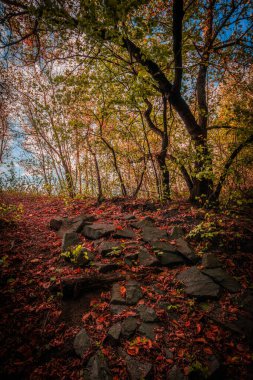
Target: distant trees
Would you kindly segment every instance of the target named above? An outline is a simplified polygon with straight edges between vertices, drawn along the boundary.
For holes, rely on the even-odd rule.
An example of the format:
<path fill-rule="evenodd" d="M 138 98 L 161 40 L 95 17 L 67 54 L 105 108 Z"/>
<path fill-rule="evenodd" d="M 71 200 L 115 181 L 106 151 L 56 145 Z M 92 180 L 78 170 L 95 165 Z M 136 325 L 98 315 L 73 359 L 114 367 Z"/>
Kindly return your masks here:
<path fill-rule="evenodd" d="M 83 191 L 85 183 L 92 181 L 87 171 L 87 162 L 93 162 L 98 197 L 102 198 L 109 183 L 116 177 L 121 195 L 153 194 L 154 187 L 160 199 L 170 199 L 176 188 L 187 188 L 191 200 L 196 202 L 217 201 L 234 161 L 242 151 L 252 143 L 250 108 L 238 110 L 238 105 L 234 104 L 237 113 L 241 118 L 247 133 L 239 135 L 233 149 L 229 151 L 226 137 L 219 141 L 228 153 L 219 163 L 217 140 L 217 125 L 221 120 L 221 110 L 226 107 L 226 95 L 221 89 L 221 83 L 226 90 L 234 67 L 250 66 L 252 47 L 252 22 L 249 3 L 245 1 L 220 0 L 118 1 L 39 1 L 31 5 L 29 1 L 14 1 L 3 0 L 2 28 L 5 32 L 2 39 L 3 46 L 11 57 L 13 52 L 27 62 L 39 57 L 41 67 L 51 60 L 56 68 L 50 79 L 50 86 L 43 89 L 39 106 L 29 101 L 25 107 L 34 132 L 42 145 L 45 163 L 49 156 L 60 184 L 64 179 L 70 196 Z M 33 93 L 36 99 L 41 89 L 37 88 Z M 229 128 L 223 124 L 218 127 L 224 130 Z M 242 87 L 242 94 L 250 90 Z M 102 161 L 108 159 L 108 167 Z M 50 105 L 47 99 L 50 93 Z"/>

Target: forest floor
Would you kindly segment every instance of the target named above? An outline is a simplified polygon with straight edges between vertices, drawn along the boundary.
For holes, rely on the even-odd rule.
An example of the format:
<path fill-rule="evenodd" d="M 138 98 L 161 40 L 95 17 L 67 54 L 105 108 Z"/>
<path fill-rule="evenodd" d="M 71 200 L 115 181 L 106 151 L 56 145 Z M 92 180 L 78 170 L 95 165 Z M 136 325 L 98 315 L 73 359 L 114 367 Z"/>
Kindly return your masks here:
<path fill-rule="evenodd" d="M 103 202 L 99 206 L 93 200 L 76 200 L 69 202 L 56 198 L 4 194 L 1 202 L 22 207 L 17 218 L 7 213 L 0 223 L 0 264 L 1 268 L 0 323 L 0 375 L 2 379 L 136 379 L 240 379 L 247 380 L 253 378 L 253 273 L 252 212 L 248 210 L 204 210 L 196 208 L 185 202 L 172 202 L 162 206 L 157 203 L 124 199 Z M 58 216 L 71 218 L 79 215 L 96 217 L 94 223 L 107 224 L 101 227 L 101 235 L 87 223 L 85 233 L 73 235 L 86 249 L 90 257 L 79 263 L 81 267 L 61 258 L 62 236 L 70 227 L 67 222 L 59 227 L 56 222 L 50 226 L 50 220 Z M 109 249 L 105 242 L 109 242 L 113 248 Z M 94 233 L 93 239 L 88 235 Z"/>

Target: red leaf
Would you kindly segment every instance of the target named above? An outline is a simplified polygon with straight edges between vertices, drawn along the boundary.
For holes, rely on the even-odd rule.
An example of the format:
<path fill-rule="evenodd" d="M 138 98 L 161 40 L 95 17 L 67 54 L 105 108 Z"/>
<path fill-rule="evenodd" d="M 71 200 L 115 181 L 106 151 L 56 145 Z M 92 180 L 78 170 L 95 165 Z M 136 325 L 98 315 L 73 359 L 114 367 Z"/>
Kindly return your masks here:
<path fill-rule="evenodd" d="M 201 324 L 197 323 L 196 327 L 197 325 L 197 334 L 199 334 L 201 332 L 202 328 Z"/>

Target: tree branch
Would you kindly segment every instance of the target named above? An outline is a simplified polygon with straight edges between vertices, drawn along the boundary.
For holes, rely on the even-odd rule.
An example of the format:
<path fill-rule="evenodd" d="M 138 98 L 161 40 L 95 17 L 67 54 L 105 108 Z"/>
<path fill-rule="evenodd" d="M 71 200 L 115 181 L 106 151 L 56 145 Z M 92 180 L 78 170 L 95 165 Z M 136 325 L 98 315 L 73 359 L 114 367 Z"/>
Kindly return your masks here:
<path fill-rule="evenodd" d="M 183 0 L 174 0 L 173 3 L 173 49 L 175 66 L 174 75 L 174 88 L 176 91 L 180 91 L 181 87 L 183 70 L 182 65 L 182 30 L 183 26 L 182 24 L 184 15 L 183 6 Z"/>

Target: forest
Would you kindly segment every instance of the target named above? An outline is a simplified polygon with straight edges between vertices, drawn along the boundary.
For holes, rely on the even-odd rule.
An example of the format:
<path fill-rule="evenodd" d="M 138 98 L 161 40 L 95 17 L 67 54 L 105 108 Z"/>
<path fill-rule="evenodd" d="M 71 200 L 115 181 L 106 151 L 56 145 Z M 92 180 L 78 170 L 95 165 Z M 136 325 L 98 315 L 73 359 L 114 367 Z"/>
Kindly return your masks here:
<path fill-rule="evenodd" d="M 3 379 L 180 380 L 252 379 L 253 374 L 253 261 L 252 256 L 253 146 L 253 8 L 250 0 L 0 0 L 0 269 L 0 327 L 0 374 Z"/>

